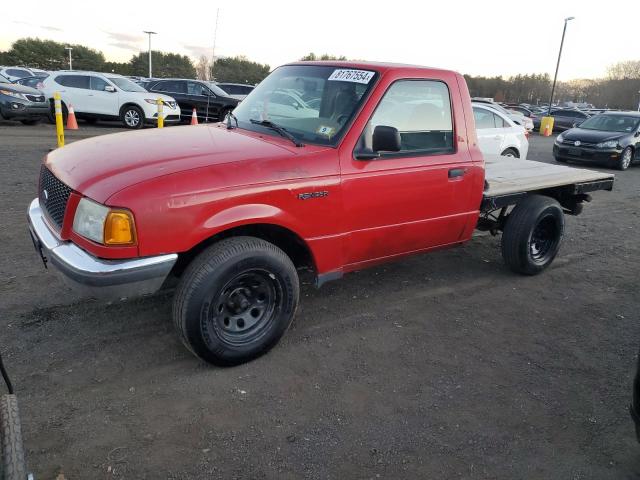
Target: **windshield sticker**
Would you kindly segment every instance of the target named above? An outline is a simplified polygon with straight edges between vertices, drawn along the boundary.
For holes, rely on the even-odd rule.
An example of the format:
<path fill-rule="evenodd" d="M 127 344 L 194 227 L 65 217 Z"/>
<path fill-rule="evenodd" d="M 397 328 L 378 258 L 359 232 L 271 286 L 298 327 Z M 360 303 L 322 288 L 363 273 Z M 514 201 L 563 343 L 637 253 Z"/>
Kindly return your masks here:
<path fill-rule="evenodd" d="M 370 71 L 359 70 L 341 69 L 335 69 L 328 79 L 330 81 L 339 81 L 359 83 L 364 84 L 368 84 L 373 77 L 375 73 Z"/>
<path fill-rule="evenodd" d="M 322 125 L 317 129 L 316 133 L 320 135 L 321 135 L 325 136 L 330 139 L 333 134 L 335 129 L 331 127 Z"/>

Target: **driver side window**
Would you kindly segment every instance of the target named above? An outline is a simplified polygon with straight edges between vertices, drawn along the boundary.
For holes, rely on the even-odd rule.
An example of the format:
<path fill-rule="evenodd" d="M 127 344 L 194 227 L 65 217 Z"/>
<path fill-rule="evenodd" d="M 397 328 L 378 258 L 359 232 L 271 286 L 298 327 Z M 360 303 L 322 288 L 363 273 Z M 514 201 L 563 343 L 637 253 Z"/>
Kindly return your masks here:
<path fill-rule="evenodd" d="M 424 80 L 400 80 L 391 85 L 380 102 L 369 122 L 364 134 L 371 135 L 377 125 L 393 127 L 400 133 L 401 143 L 401 150 L 393 155 L 401 154 L 416 153 L 424 155 L 448 153 L 454 153 L 452 120 L 449 91 L 446 84 L 440 81 Z"/>

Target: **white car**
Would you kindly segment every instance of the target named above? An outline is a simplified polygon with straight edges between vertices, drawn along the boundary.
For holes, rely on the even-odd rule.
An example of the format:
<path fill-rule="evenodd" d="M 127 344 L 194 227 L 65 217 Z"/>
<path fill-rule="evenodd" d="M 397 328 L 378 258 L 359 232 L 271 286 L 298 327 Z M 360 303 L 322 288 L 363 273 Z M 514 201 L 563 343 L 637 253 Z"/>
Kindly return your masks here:
<path fill-rule="evenodd" d="M 491 107 L 503 114 L 507 116 L 515 123 L 524 127 L 528 131 L 532 131 L 534 127 L 533 121 L 520 112 L 513 110 L 508 110 L 501 105 L 491 99 L 487 98 L 483 98 L 473 97 L 472 102 L 486 105 Z"/>
<path fill-rule="evenodd" d="M 483 103 L 472 103 L 473 110 L 479 146 L 483 154 L 492 155 L 499 155 L 526 159 L 529 146 L 528 139 L 528 135 L 525 129 L 522 125 L 518 125 L 506 115 Z"/>
<path fill-rule="evenodd" d="M 136 129 L 142 127 L 146 123 L 156 124 L 158 116 L 157 98 L 161 98 L 163 103 L 163 117 L 165 123 L 178 123 L 180 119 L 180 108 L 174 98 L 164 94 L 150 93 L 142 87 L 121 75 L 95 72 L 75 71 L 59 71 L 51 73 L 49 77 L 43 80 L 43 92 L 53 105 L 54 93 L 59 91 L 63 105 L 63 114 L 71 104 L 77 117 L 92 122 L 99 119 L 112 120 L 120 120 L 126 128 Z"/>
<path fill-rule="evenodd" d="M 7 78 L 12 81 L 27 77 L 31 77 L 36 75 L 47 74 L 44 70 L 28 68 L 29 67 L 20 67 L 12 66 L 6 67 L 2 66 L 0 69 L 0 73 Z"/>

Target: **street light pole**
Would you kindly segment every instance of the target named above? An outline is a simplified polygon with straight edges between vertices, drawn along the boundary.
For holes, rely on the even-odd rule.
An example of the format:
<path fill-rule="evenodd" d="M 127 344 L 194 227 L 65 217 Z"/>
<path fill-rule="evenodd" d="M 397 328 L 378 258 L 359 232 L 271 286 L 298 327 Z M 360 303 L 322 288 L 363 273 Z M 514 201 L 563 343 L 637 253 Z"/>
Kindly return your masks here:
<path fill-rule="evenodd" d="M 156 34 L 157 34 L 157 32 L 151 31 L 144 31 L 144 33 L 148 34 L 149 38 L 148 56 L 149 68 L 149 78 L 152 78 L 152 60 L 151 39 L 151 35 Z"/>
<path fill-rule="evenodd" d="M 558 58 L 553 82 L 552 87 L 551 95 L 548 108 L 548 116 L 551 116 L 551 111 L 554 93 L 556 85 L 557 78 L 560 61 L 562 52 L 565 35 L 568 21 L 572 20 L 576 17 L 568 17 L 564 19 L 564 26 L 562 36 Z"/>
<path fill-rule="evenodd" d="M 65 51 L 66 49 L 68 52 L 69 60 L 69 70 L 72 70 L 72 52 L 73 48 L 71 47 L 65 47 Z"/>

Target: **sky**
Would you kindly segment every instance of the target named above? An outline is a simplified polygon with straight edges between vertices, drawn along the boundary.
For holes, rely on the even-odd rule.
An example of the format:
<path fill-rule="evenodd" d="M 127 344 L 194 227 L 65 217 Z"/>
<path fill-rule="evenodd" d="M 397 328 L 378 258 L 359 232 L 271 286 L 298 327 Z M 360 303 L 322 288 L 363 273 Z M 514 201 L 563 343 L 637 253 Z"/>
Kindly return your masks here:
<path fill-rule="evenodd" d="M 311 2 L 283 0 L 257 1 L 184 0 L 163 10 L 161 1 L 151 2 L 112 0 L 101 2 L 70 0 L 62 2 L 31 0 L 26 8 L 4 9 L 0 22 L 0 50 L 8 50 L 13 41 L 26 36 L 85 45 L 102 51 L 108 60 L 128 61 L 132 55 L 148 49 L 146 29 L 158 32 L 152 39 L 152 49 L 188 55 L 195 59 L 204 54 L 211 58 L 213 45 L 217 10 L 219 14 L 215 57 L 241 55 L 273 67 L 296 60 L 310 52 L 343 55 L 351 59 L 408 63 L 450 69 L 473 75 L 514 75 L 518 73 L 554 73 L 565 17 L 577 17 L 568 24 L 558 79 L 562 80 L 603 77 L 607 66 L 618 61 L 640 59 L 637 31 L 637 21 L 640 5 L 636 0 L 609 0 L 606 4 L 594 1 L 561 0 L 542 2 L 495 0 L 463 1 L 395 0 L 391 2 L 334 0 Z"/>

